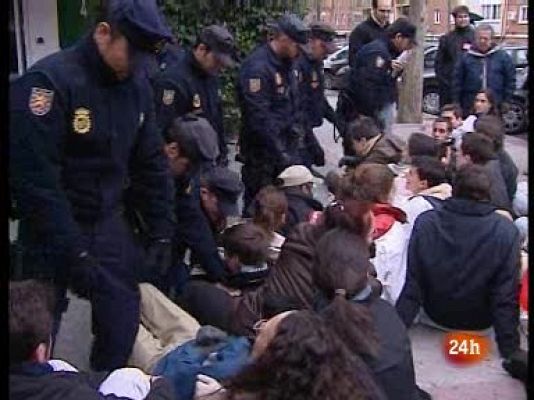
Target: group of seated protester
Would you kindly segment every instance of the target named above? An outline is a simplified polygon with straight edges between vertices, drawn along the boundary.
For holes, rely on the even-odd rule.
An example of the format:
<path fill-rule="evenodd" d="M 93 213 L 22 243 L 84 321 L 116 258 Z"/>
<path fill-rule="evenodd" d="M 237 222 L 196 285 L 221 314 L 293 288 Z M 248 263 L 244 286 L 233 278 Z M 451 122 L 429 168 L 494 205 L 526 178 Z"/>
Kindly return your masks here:
<path fill-rule="evenodd" d="M 445 108 L 430 134 L 413 133 L 405 145 L 393 136 L 384 136 L 369 117 L 361 117 L 348 124 L 343 145 L 349 148 L 342 173 L 327 176 L 332 199 L 325 207 L 313 197 L 314 177 L 305 166 L 291 166 L 279 175 L 277 185 L 262 187 L 245 214 L 251 218 L 229 219 L 238 216 L 237 200 L 243 189 L 237 173 L 213 165 L 217 154 L 216 140 L 189 120 L 177 119 L 167 132 L 165 149 L 175 179 L 177 230 L 173 251 L 174 266 L 164 275 L 140 280 L 140 325 L 127 367 L 104 374 L 79 372 L 67 362 L 51 359 L 52 307 L 48 288 L 37 281 L 9 282 L 10 376 L 10 398 L 17 399 L 275 399 L 377 399 L 404 400 L 431 399 L 429 394 L 417 386 L 408 328 L 419 322 L 441 331 L 467 330 L 494 337 L 505 370 L 526 383 L 526 353 L 520 346 L 519 302 L 525 290 L 527 269 L 520 269 L 521 248 L 526 238 L 511 220 L 515 217 L 526 217 L 526 188 L 516 183 L 518 170 L 503 147 L 503 131 L 493 116 L 478 111 L 473 131 L 455 131 L 456 108 Z"/>

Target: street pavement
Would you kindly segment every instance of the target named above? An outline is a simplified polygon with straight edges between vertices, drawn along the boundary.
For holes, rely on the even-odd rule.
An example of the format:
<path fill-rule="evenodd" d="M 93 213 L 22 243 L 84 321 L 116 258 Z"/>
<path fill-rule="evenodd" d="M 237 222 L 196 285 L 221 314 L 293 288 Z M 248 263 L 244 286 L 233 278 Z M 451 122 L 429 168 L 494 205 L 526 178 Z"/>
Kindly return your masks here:
<path fill-rule="evenodd" d="M 434 400 L 504 400 L 522 400 L 527 398 L 523 385 L 509 376 L 501 367 L 501 363 L 494 345 L 489 357 L 480 363 L 469 367 L 458 367 L 448 363 L 441 352 L 443 333 L 434 329 L 415 325 L 410 331 L 417 382 L 421 387 L 431 393 Z M 89 351 L 92 338 L 90 330 L 90 306 L 87 301 L 71 296 L 71 303 L 63 319 L 56 346 L 55 356 L 71 362 L 79 368 L 86 371 L 89 367 Z M 326 166 L 316 169 L 323 174 L 333 169 L 337 171 L 337 163 L 342 153 L 341 144 L 333 142 L 332 125 L 324 120 L 324 124 L 315 131 L 318 138 L 325 150 Z M 528 164 L 527 149 L 528 142 L 526 135 L 506 136 L 505 145 L 523 176 L 519 179 L 525 179 Z M 433 117 L 426 115 L 422 125 L 395 125 L 394 133 L 406 139 L 413 132 L 425 129 L 427 133 Z M 315 190 L 318 197 L 324 202 L 327 197 L 327 192 L 323 184 L 318 184 Z M 329 101 L 334 105 L 336 100 L 336 92 L 327 92 Z M 232 163 L 231 168 L 239 171 L 239 164 Z M 523 347 L 527 348 L 526 339 L 522 337 Z"/>

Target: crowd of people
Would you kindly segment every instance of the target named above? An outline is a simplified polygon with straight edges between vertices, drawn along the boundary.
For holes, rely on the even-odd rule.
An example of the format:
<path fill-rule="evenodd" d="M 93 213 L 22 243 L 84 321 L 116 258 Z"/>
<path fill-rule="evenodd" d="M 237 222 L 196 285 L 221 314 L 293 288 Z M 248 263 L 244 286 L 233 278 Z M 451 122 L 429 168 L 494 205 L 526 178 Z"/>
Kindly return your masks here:
<path fill-rule="evenodd" d="M 408 329 L 418 322 L 443 331 L 466 330 L 494 337 L 504 367 L 511 375 L 526 382 L 526 351 L 520 347 L 520 302 L 527 288 L 525 260 L 528 224 L 526 187 L 517 182 L 518 170 L 504 146 L 504 129 L 500 114 L 511 80 L 476 75 L 471 57 L 484 58 L 489 72 L 497 74 L 506 70 L 493 64 L 506 61 L 482 25 L 473 34 L 474 51 L 462 46 L 453 70 L 469 83 L 457 81 L 430 132 L 414 132 L 406 143 L 392 134 L 398 80 L 406 64 L 405 54 L 416 45 L 416 27 L 404 18 L 387 24 L 391 3 L 375 0 L 370 18 L 351 34 L 349 86 L 340 95 L 336 111 L 328 103 L 324 94 L 322 60 L 334 50 L 335 30 L 323 23 L 304 24 L 296 15 L 285 14 L 270 25 L 270 36 L 242 60 L 231 32 L 221 24 L 204 27 L 191 49 L 177 46 L 154 0 L 107 0 L 93 29 L 74 46 L 39 61 L 10 86 L 10 186 L 19 225 L 19 244 L 23 250 L 20 269 L 9 285 L 10 399 L 42 399 L 378 399 L 413 400 L 432 398 L 417 383 Z M 91 352 L 91 371 L 80 371 L 66 360 L 54 359 L 54 344 L 68 303 L 67 290 L 91 302 L 94 340 Z M 237 92 L 242 118 L 236 161 L 243 163 L 240 174 L 234 171 L 226 141 L 218 77 L 222 70 L 239 64 Z M 313 196 L 316 179 L 311 167 L 325 165 L 325 154 L 313 130 L 327 118 L 342 132 L 344 156 L 324 180 L 331 196 L 326 204 Z M 471 38 L 458 32 L 439 43 L 451 53 L 457 38 Z M 463 22 L 467 8 L 455 8 L 453 16 Z M 455 30 L 467 29 L 459 21 Z"/>

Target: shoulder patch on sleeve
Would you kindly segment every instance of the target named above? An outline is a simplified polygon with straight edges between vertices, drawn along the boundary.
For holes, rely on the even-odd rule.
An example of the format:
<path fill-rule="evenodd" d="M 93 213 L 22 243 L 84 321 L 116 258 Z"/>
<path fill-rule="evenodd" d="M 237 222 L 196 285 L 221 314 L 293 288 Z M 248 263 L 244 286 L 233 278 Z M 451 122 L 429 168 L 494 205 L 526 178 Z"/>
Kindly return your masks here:
<path fill-rule="evenodd" d="M 164 89 L 163 91 L 162 100 L 163 104 L 167 106 L 171 105 L 174 101 L 175 94 L 175 90 L 169 89 Z"/>
<path fill-rule="evenodd" d="M 52 90 L 36 87 L 32 87 L 31 93 L 29 99 L 29 103 L 28 103 L 30 111 L 35 115 L 39 116 L 43 116 L 47 114 L 51 109 L 54 95 L 54 91 Z"/>
<path fill-rule="evenodd" d="M 255 93 L 260 91 L 261 89 L 261 79 L 257 78 L 252 78 L 254 79 L 249 79 L 249 90 L 251 93 Z"/>

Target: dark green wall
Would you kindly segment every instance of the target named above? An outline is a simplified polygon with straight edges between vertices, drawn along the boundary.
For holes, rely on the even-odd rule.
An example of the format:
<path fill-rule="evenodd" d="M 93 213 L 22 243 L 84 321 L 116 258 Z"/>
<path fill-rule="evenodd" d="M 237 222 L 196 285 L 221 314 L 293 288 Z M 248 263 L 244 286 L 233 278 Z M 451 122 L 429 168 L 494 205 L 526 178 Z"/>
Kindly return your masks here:
<path fill-rule="evenodd" d="M 85 18 L 79 13 L 82 5 L 82 0 L 57 0 L 60 48 L 64 48 L 70 46 L 84 34 L 92 24 L 96 8 L 100 2 L 100 0 L 86 0 L 86 7 L 89 14 Z"/>

